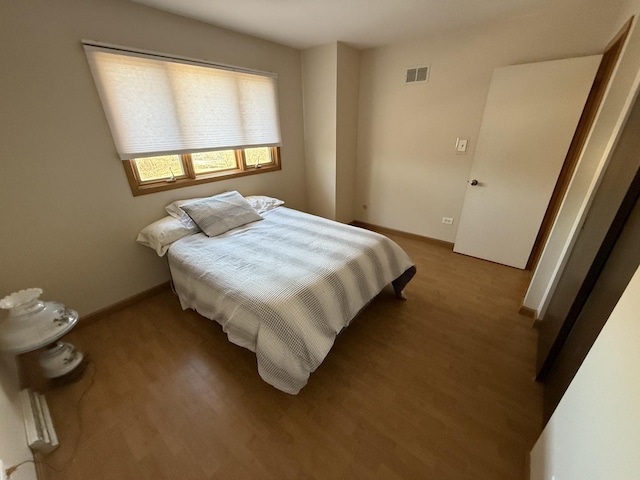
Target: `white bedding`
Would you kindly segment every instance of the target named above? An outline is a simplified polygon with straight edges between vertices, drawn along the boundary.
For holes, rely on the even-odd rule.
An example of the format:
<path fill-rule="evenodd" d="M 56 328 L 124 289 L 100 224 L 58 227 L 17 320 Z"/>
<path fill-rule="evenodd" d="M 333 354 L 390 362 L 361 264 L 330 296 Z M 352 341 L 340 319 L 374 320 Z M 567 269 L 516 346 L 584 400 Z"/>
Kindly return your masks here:
<path fill-rule="evenodd" d="M 221 324 L 230 341 L 256 352 L 259 374 L 264 380 L 284 392 L 295 394 L 306 384 L 309 376 L 321 363 L 331 348 L 338 333 L 349 324 L 359 311 L 387 285 L 413 266 L 413 262 L 399 246 L 389 239 L 379 234 L 282 207 L 263 213 L 264 219 L 211 238 L 201 233 L 180 239 L 171 245 L 168 255 L 172 278 L 183 309 L 190 308 Z"/>

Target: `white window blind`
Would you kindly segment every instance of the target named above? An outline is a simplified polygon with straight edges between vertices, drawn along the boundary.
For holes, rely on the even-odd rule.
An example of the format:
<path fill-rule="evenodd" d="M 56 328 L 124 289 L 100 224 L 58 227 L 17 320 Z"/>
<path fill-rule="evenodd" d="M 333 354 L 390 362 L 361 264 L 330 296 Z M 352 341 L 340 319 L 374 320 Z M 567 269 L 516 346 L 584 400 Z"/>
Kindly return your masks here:
<path fill-rule="evenodd" d="M 277 76 L 270 74 L 245 71 L 188 60 L 117 49 L 85 43 L 84 48 L 120 159 L 127 159 L 171 154 L 265 146 L 279 146 L 281 142 L 278 113 Z"/>

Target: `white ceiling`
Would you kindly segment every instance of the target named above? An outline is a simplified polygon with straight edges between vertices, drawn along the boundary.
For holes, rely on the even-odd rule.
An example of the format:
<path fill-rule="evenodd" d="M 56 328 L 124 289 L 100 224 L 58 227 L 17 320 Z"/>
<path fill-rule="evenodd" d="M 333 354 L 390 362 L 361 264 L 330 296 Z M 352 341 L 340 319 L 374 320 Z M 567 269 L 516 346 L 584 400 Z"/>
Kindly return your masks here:
<path fill-rule="evenodd" d="M 357 48 L 375 47 L 417 37 L 423 37 L 453 29 L 458 29 L 492 21 L 530 15 L 543 9 L 553 0 L 132 0 L 139 3 L 282 44 L 301 49 L 340 41 Z"/>

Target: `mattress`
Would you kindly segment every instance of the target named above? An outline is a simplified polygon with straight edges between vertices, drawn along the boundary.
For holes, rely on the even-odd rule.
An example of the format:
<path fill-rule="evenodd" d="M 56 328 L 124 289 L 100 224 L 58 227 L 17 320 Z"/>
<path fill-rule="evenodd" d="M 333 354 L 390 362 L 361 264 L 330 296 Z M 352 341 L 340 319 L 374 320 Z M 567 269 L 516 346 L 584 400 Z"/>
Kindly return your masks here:
<path fill-rule="evenodd" d="M 380 234 L 283 207 L 279 207 L 263 214 L 263 219 L 211 238 L 201 233 L 182 238 L 171 245 L 168 256 L 173 283 L 183 309 L 191 309 L 220 324 L 230 341 L 255 352 L 260 377 L 276 388 L 291 394 L 297 394 L 327 355 L 340 331 L 387 285 L 397 279 L 394 285 L 399 292 L 414 274 L 415 268 L 410 258 L 395 242 Z"/>

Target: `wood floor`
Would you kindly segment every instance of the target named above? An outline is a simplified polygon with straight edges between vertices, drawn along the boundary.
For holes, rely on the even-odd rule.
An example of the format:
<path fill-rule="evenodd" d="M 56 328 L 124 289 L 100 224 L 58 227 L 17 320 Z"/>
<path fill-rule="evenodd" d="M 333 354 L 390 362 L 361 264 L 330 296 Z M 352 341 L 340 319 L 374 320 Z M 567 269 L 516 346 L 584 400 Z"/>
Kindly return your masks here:
<path fill-rule="evenodd" d="M 398 301 L 386 290 L 339 336 L 332 351 L 298 396 L 290 396 L 275 389 L 259 379 L 254 353 L 229 343 L 218 325 L 191 311 L 181 311 L 177 298 L 167 290 L 97 322 L 74 330 L 67 338 L 91 359 L 80 381 L 62 386 L 48 385 L 46 393 L 61 445 L 39 465 L 40 480 L 133 479 L 352 479 L 523 480 L 527 455 L 541 430 L 542 388 L 534 382 L 536 335 L 531 320 L 518 314 L 528 277 L 526 272 L 451 253 L 446 247 L 410 238 L 392 236 L 414 258 L 419 272 L 406 290 L 409 301 Z"/>

